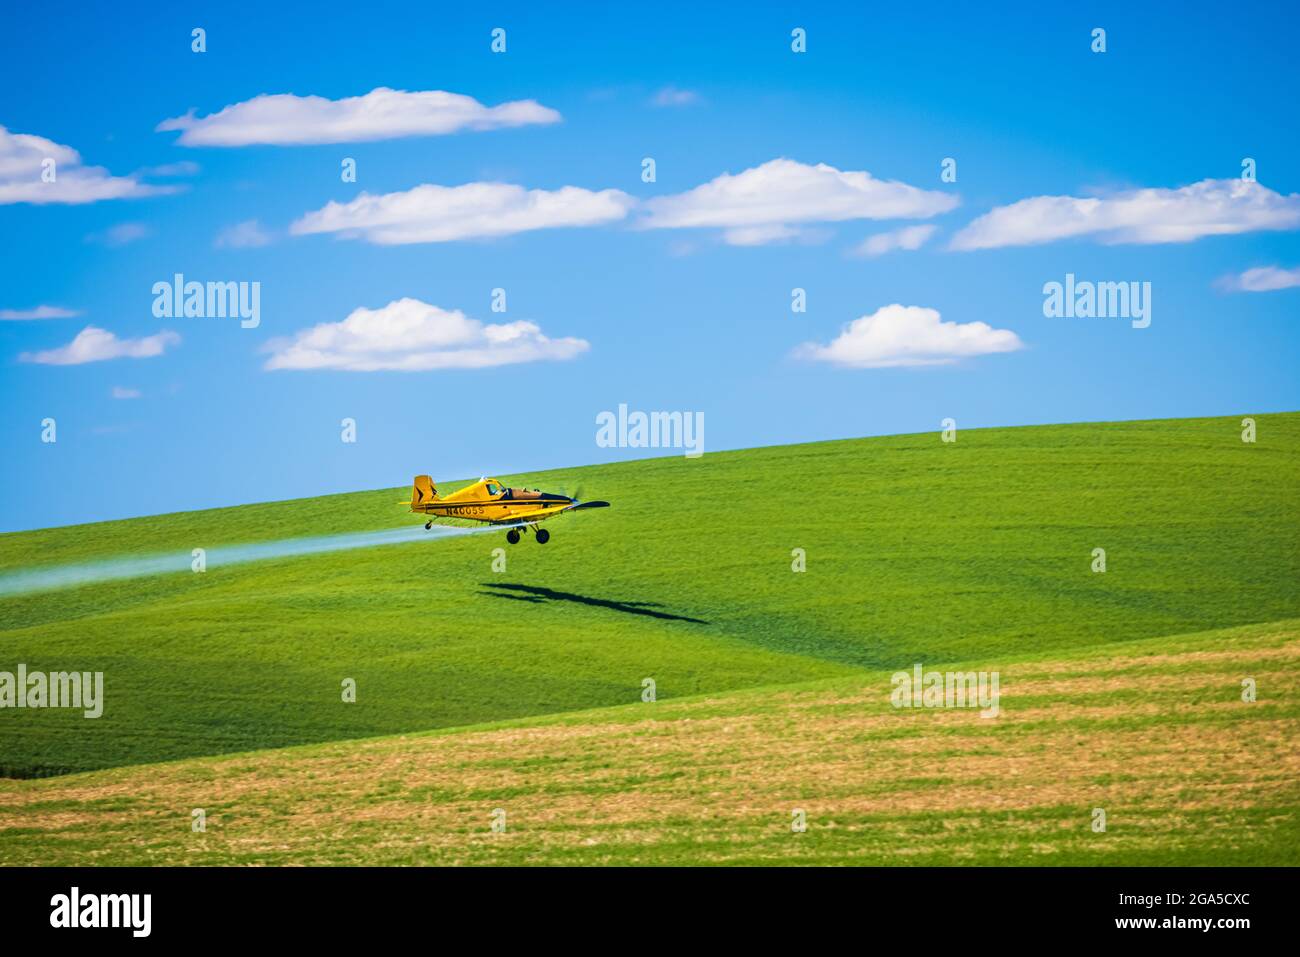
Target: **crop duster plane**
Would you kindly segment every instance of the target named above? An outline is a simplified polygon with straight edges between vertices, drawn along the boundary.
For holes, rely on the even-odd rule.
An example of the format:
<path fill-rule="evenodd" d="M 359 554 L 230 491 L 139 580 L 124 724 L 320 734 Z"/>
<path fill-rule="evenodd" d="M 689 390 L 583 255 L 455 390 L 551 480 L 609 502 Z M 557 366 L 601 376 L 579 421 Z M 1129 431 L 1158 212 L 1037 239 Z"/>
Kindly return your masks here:
<path fill-rule="evenodd" d="M 507 527 L 507 541 L 513 545 L 520 540 L 522 530 L 532 529 L 539 545 L 549 541 L 549 531 L 538 526 L 541 522 L 554 516 L 581 509 L 607 507 L 610 503 L 603 501 L 584 502 L 561 494 L 541 492 L 535 489 L 511 488 L 492 478 L 483 478 L 442 498 L 427 474 L 414 477 L 410 510 L 430 517 L 424 526 L 427 530 L 438 520 L 467 520 Z"/>

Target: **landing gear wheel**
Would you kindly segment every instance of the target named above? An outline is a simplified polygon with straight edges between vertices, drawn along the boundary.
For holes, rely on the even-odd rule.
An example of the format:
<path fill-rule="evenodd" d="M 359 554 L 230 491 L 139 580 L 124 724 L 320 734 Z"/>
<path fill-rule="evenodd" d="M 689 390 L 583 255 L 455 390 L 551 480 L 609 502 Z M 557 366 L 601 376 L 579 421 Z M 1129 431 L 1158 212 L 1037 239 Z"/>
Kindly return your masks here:
<path fill-rule="evenodd" d="M 425 530 L 430 530 L 432 525 L 432 521 L 430 519 L 424 526 Z"/>
<path fill-rule="evenodd" d="M 511 544 L 517 544 L 520 539 L 520 533 L 518 529 L 510 529 L 507 533 L 507 541 Z"/>
<path fill-rule="evenodd" d="M 536 532 L 536 539 L 539 544 L 545 544 L 549 539 L 549 532 L 545 529 L 538 528 Z"/>

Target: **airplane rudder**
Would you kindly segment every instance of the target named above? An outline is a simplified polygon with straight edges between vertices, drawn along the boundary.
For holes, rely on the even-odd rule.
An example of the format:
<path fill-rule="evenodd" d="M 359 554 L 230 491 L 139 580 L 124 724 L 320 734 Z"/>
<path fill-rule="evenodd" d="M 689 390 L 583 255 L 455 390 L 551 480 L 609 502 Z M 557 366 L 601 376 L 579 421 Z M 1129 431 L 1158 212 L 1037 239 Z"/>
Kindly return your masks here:
<path fill-rule="evenodd" d="M 414 478 L 412 494 L 412 507 L 430 502 L 438 496 L 430 476 L 426 475 L 419 475 Z"/>

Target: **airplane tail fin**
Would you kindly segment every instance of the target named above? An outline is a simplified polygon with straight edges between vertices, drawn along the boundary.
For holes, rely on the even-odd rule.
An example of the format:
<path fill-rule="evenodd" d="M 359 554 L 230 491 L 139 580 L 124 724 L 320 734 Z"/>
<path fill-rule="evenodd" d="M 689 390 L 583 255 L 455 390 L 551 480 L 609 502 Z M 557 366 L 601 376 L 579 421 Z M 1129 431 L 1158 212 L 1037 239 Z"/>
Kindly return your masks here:
<path fill-rule="evenodd" d="M 436 489 L 428 475 L 419 475 L 414 478 L 411 503 L 412 510 L 418 510 L 420 506 L 429 504 L 438 498 Z"/>

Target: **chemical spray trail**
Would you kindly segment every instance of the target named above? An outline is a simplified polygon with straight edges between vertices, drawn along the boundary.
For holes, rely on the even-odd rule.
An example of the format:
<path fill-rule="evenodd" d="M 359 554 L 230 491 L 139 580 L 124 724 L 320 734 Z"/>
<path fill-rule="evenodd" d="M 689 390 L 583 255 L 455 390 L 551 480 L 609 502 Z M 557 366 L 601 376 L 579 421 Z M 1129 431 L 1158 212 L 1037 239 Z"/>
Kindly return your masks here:
<path fill-rule="evenodd" d="M 209 572 L 226 566 L 330 552 L 449 538 L 488 531 L 499 531 L 507 526 L 485 526 L 477 528 L 436 527 L 426 531 L 421 525 L 379 531 L 350 533 L 211 548 L 206 550 L 205 561 Z M 192 571 L 192 552 L 177 552 L 135 557 L 121 557 L 84 563 L 26 569 L 0 574 L 0 598 L 98 583 Z"/>

